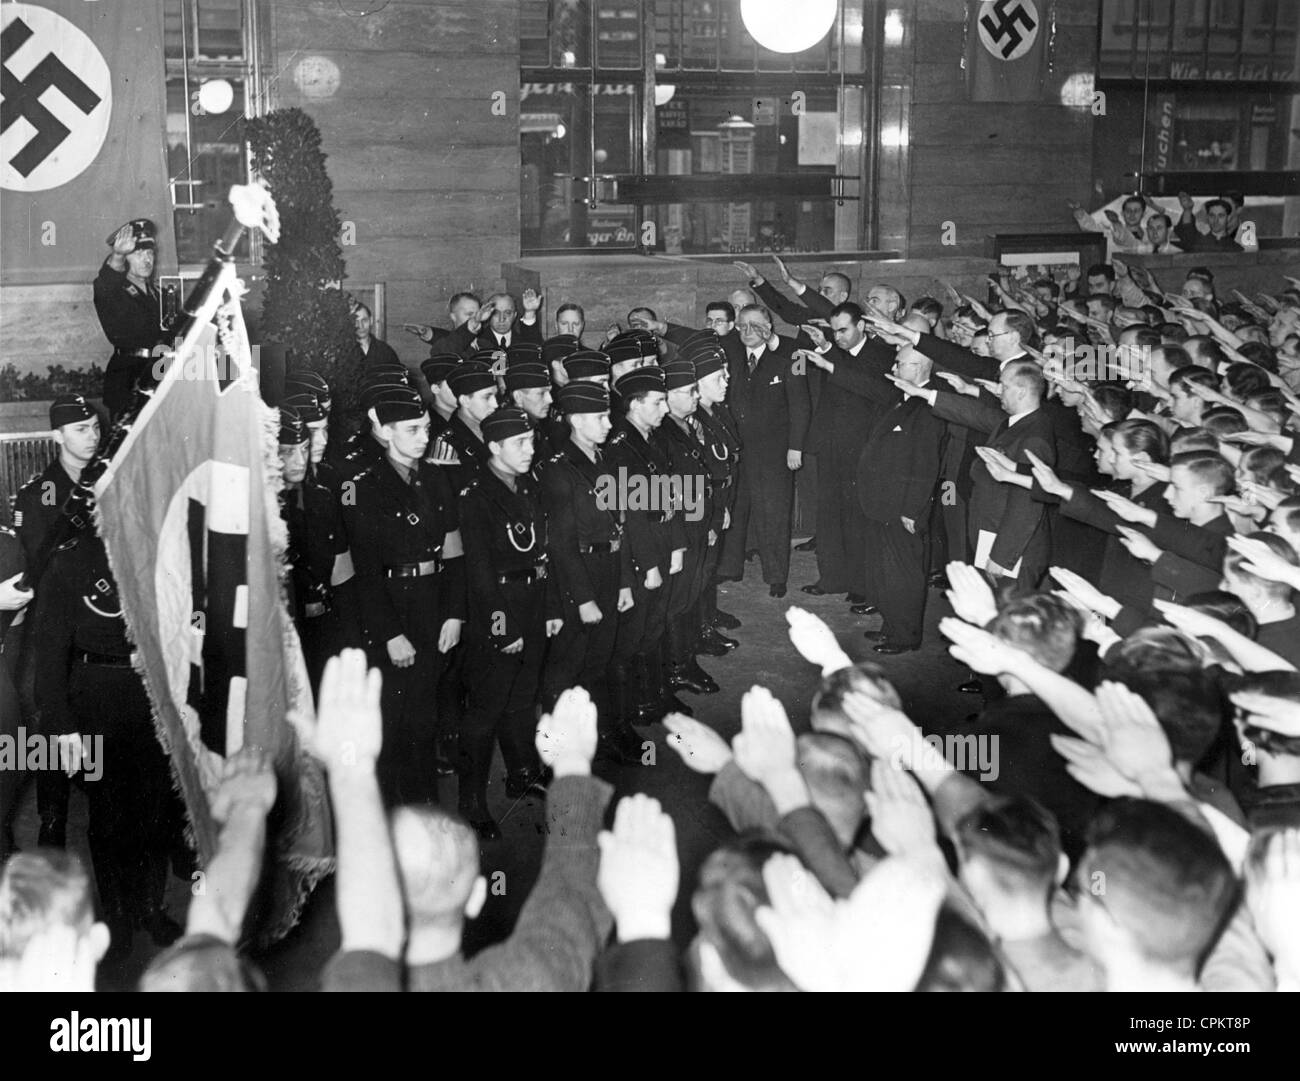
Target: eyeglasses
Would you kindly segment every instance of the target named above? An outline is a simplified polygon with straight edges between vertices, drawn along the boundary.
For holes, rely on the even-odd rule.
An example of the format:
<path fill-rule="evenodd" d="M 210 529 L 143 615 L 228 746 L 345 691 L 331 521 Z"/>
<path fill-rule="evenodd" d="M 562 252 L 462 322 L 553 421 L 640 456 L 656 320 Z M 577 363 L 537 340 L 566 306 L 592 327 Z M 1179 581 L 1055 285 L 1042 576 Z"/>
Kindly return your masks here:
<path fill-rule="evenodd" d="M 998 332 L 988 332 L 987 336 L 990 340 L 994 338 L 1005 336 L 1016 333 L 1015 331 L 1006 330 Z"/>

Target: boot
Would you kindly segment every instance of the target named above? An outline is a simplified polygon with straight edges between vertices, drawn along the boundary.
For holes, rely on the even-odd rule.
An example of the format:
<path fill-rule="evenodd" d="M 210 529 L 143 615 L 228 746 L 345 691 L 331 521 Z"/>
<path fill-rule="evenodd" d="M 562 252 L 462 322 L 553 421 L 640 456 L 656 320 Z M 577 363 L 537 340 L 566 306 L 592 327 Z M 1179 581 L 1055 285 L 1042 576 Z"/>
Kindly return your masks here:
<path fill-rule="evenodd" d="M 681 713 L 687 716 L 693 716 L 693 710 L 677 697 L 670 676 L 670 665 L 667 646 L 667 633 L 658 642 L 653 650 L 648 655 L 650 685 L 656 689 L 657 712 L 654 720 L 661 720 L 663 716 L 673 712 Z"/>
<path fill-rule="evenodd" d="M 737 648 L 740 642 L 723 634 L 711 625 L 705 625 L 699 632 L 695 645 L 695 652 L 717 657 L 724 656 L 731 651 Z"/>
<path fill-rule="evenodd" d="M 627 668 L 623 665 L 613 664 L 609 669 L 606 683 L 608 698 L 605 709 L 598 711 L 598 739 L 597 758 L 625 765 L 639 764 L 642 751 L 642 740 L 628 720 L 629 712 L 628 698 L 629 693 Z"/>
<path fill-rule="evenodd" d="M 652 659 L 645 653 L 638 653 L 632 658 L 631 675 L 629 682 L 629 711 L 628 720 L 635 725 L 648 725 L 656 722 L 663 714 L 660 702 L 660 693 L 657 673 L 653 671 Z"/>
<path fill-rule="evenodd" d="M 490 773 L 492 753 L 495 740 L 489 728 L 486 735 L 468 731 L 462 732 L 461 743 L 463 767 L 459 787 L 458 808 L 461 815 L 476 832 L 482 841 L 498 840 L 501 835 L 500 828 L 489 812 L 486 792 Z M 467 714 L 466 721 L 471 719 Z"/>
<path fill-rule="evenodd" d="M 671 691 L 686 690 L 696 694 L 706 693 L 707 684 L 696 678 L 690 667 L 694 660 L 689 651 L 689 645 L 683 638 L 684 623 L 681 616 L 673 616 L 668 620 L 667 629 L 662 646 L 667 658 L 667 678 Z M 708 678 L 696 664 L 695 668 Z"/>
<path fill-rule="evenodd" d="M 693 613 L 688 612 L 676 617 L 673 643 L 680 652 L 673 652 L 674 672 L 690 679 L 700 688 L 694 693 L 712 694 L 720 691 L 719 684 L 699 665 L 695 655 L 695 619 Z"/>

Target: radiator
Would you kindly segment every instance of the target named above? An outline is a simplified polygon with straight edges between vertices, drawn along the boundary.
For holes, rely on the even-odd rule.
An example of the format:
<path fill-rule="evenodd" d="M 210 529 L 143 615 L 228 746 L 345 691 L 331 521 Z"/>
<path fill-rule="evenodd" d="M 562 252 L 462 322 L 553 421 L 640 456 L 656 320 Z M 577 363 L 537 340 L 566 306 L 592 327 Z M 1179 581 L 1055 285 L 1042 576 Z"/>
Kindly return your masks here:
<path fill-rule="evenodd" d="M 18 491 L 34 474 L 43 471 L 57 454 L 57 447 L 52 432 L 30 432 L 17 434 L 0 434 L 0 524 L 12 525 L 12 505 Z"/>

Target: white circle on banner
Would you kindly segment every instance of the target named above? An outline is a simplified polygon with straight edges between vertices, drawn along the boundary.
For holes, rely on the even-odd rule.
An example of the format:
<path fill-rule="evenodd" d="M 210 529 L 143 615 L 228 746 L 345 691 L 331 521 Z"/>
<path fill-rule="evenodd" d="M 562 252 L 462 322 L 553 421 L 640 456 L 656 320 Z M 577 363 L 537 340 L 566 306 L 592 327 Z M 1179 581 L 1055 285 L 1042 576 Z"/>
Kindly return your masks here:
<path fill-rule="evenodd" d="M 341 73 L 337 64 L 326 56 L 312 55 L 303 58 L 295 65 L 292 77 L 295 84 L 304 97 L 317 100 L 333 97 L 340 87 Z"/>
<path fill-rule="evenodd" d="M 981 5 L 977 19 L 977 29 L 984 48 L 997 59 L 1007 61 L 1019 59 L 1031 49 L 1038 35 L 1041 24 L 1039 13 L 1033 0 L 986 0 Z"/>
<path fill-rule="evenodd" d="M 107 136 L 112 110 L 112 76 L 105 59 L 89 36 L 67 19 L 50 10 L 28 4 L 0 3 L 0 30 L 5 38 L 4 68 L 9 86 L 3 103 L 9 125 L 0 135 L 0 187 L 10 191 L 35 192 L 58 188 L 79 176 L 95 160 Z"/>

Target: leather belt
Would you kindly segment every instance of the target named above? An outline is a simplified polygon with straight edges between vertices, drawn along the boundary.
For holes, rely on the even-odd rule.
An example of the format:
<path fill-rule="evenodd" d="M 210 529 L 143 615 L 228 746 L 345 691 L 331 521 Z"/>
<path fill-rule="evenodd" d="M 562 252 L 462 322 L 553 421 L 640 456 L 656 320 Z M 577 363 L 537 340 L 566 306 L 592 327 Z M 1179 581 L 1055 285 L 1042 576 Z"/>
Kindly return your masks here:
<path fill-rule="evenodd" d="M 147 348 L 139 348 L 137 349 L 117 349 L 116 354 L 123 357 L 142 358 L 146 359 L 152 357 L 152 351 Z"/>
<path fill-rule="evenodd" d="M 310 602 L 304 605 L 303 610 L 304 618 L 317 618 L 326 614 L 329 610 L 329 605 L 323 602 Z"/>
<path fill-rule="evenodd" d="M 385 576 L 391 578 L 408 578 L 429 576 L 439 574 L 444 568 L 443 561 L 434 559 L 420 562 L 385 566 L 384 571 Z"/>
<path fill-rule="evenodd" d="M 122 668 L 132 668 L 134 654 L 126 655 L 120 655 L 104 654 L 78 650 L 75 655 L 75 659 L 83 664 L 103 667 Z"/>
<path fill-rule="evenodd" d="M 621 539 L 616 539 L 607 542 L 588 544 L 579 544 L 578 549 L 581 554 L 589 554 L 598 553 L 602 554 L 619 552 L 621 548 Z"/>
<path fill-rule="evenodd" d="M 545 563 L 538 563 L 531 569 L 506 572 L 497 577 L 498 584 L 504 584 L 514 582 L 519 582 L 530 584 L 547 579 L 547 568 Z"/>

